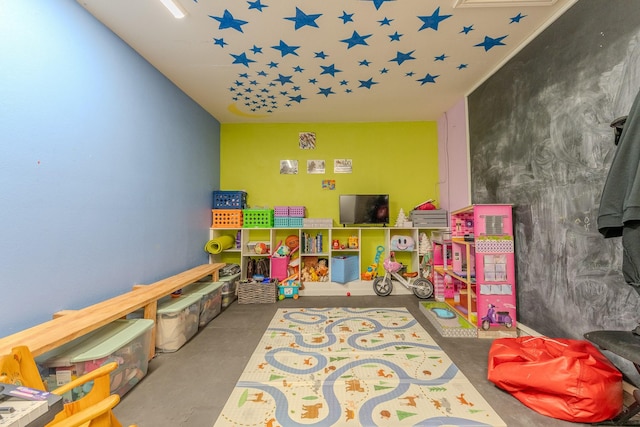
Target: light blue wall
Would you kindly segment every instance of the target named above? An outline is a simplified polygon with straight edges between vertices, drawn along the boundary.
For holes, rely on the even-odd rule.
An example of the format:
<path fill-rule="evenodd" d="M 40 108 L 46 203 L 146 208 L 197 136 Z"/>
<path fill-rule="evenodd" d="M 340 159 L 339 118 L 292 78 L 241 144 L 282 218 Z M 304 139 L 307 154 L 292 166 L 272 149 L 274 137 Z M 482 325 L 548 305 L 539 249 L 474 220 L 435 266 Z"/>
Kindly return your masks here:
<path fill-rule="evenodd" d="M 2 0 L 0 7 L 0 289 L 0 337 L 50 319 L 57 310 L 80 308 L 129 290 L 135 283 L 149 283 L 209 261 L 203 249 L 211 222 L 211 190 L 219 188 L 219 123 L 73 0 Z"/>

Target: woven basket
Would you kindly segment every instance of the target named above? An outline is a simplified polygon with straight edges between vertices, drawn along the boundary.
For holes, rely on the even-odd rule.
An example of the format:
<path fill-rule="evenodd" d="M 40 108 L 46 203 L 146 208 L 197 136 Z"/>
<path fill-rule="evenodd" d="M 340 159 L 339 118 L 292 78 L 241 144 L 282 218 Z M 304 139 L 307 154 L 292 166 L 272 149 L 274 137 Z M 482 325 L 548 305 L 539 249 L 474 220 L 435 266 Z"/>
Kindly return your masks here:
<path fill-rule="evenodd" d="M 278 287 L 276 283 L 241 282 L 237 285 L 238 304 L 253 304 L 274 303 L 277 301 Z"/>

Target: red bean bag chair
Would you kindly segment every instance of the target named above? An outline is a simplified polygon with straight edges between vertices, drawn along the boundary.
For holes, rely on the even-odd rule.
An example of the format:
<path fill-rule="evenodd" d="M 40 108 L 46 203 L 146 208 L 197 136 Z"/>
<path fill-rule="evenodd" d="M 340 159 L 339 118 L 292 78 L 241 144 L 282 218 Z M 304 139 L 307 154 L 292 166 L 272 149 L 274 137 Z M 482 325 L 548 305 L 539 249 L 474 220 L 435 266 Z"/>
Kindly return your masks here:
<path fill-rule="evenodd" d="M 507 391 L 529 408 L 547 416 L 572 422 L 591 423 L 604 421 L 613 418 L 623 410 L 622 373 L 589 341 L 529 336 L 525 337 L 496 339 L 490 348 L 488 364 L 488 379 L 502 389 Z"/>

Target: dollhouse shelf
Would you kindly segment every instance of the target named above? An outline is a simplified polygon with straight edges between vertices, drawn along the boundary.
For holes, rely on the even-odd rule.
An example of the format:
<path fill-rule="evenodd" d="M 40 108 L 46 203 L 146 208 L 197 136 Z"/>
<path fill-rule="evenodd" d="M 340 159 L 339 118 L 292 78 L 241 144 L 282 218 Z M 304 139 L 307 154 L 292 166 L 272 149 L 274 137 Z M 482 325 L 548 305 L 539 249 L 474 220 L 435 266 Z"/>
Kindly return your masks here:
<path fill-rule="evenodd" d="M 516 313 L 516 296 L 512 212 L 512 205 L 499 205 L 477 204 L 452 212 L 450 220 L 451 237 L 433 240 L 433 257 L 435 296 L 437 300 L 448 303 L 453 309 L 478 328 L 478 337 L 492 338 L 517 336 Z"/>

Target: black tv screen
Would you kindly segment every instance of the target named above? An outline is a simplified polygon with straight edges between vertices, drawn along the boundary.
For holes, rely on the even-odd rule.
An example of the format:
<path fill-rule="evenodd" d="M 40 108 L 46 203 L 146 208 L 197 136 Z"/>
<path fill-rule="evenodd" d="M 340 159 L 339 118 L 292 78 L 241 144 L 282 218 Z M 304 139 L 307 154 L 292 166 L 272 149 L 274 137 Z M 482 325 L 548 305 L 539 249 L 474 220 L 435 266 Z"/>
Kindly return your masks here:
<path fill-rule="evenodd" d="M 346 225 L 371 224 L 378 224 L 385 225 L 389 223 L 389 194 L 363 195 L 357 195 L 340 195 L 339 213 L 340 217 L 340 224 Z"/>

